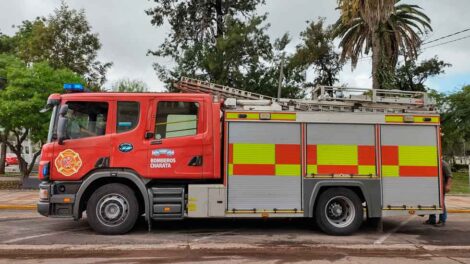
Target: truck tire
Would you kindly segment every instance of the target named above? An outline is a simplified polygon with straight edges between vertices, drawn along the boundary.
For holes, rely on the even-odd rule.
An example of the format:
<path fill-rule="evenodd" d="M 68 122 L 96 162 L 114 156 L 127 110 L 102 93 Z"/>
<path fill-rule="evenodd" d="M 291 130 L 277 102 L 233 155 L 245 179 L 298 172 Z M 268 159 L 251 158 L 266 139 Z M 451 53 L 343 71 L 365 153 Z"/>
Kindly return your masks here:
<path fill-rule="evenodd" d="M 130 231 L 134 227 L 138 217 L 139 207 L 137 199 L 133 190 L 124 184 L 116 183 L 112 183 L 100 187 L 93 193 L 88 201 L 86 211 L 89 224 L 95 231 L 102 234 L 113 235 L 124 234 Z"/>
<path fill-rule="evenodd" d="M 316 223 L 321 230 L 326 233 L 332 235 L 349 235 L 355 232 L 361 226 L 363 219 L 363 209 L 361 200 L 355 192 L 346 188 L 331 188 L 321 194 L 316 205 L 315 212 Z"/>

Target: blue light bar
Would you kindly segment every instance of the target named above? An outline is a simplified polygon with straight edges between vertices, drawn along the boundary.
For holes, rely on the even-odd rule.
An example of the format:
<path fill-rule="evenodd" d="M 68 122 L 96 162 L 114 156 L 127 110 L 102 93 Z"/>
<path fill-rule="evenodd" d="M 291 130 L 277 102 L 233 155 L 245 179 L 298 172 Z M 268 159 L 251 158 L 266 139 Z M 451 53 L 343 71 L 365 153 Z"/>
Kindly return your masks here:
<path fill-rule="evenodd" d="M 76 83 L 65 83 L 63 87 L 65 89 L 63 90 L 74 92 L 83 92 L 84 90 L 84 88 L 82 84 Z"/>

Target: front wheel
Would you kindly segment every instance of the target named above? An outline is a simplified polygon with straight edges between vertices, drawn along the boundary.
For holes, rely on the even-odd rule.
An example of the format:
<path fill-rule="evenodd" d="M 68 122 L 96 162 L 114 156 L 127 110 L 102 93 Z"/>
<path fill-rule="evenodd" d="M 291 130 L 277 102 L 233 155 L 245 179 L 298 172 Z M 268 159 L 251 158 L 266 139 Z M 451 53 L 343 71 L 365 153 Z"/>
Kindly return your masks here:
<path fill-rule="evenodd" d="M 104 234 L 113 235 L 123 234 L 129 232 L 134 226 L 138 217 L 139 207 L 134 191 L 126 185 L 118 183 L 111 183 L 103 186 L 97 189 L 91 196 L 87 204 L 87 217 L 89 224 L 96 232 Z"/>
<path fill-rule="evenodd" d="M 356 231 L 361 226 L 363 219 L 363 212 L 361 200 L 355 192 L 349 189 L 343 188 L 331 188 L 322 193 L 319 198 L 315 211 L 316 222 L 322 231 L 331 235 L 349 235 Z"/>

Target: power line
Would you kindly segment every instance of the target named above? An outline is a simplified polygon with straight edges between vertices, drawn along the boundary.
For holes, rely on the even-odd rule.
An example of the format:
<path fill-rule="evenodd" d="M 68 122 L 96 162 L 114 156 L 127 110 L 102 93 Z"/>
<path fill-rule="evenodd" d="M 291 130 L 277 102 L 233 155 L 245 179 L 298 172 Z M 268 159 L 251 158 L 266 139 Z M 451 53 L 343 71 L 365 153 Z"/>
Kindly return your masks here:
<path fill-rule="evenodd" d="M 440 46 L 451 43 L 465 39 L 470 38 L 470 35 L 463 37 L 449 41 L 437 44 L 432 46 L 424 47 L 423 50 L 431 48 Z"/>
<path fill-rule="evenodd" d="M 431 43 L 447 38 L 451 37 L 464 32 L 470 31 L 470 28 L 468 28 L 463 30 L 444 36 L 443 36 L 439 38 L 429 41 L 422 43 L 422 45 L 425 45 Z"/>
<path fill-rule="evenodd" d="M 449 41 L 426 47 L 423 47 L 422 50 L 426 50 L 427 49 L 444 45 L 455 42 L 465 39 L 470 38 L 470 35 L 463 37 Z M 428 42 L 422 43 L 422 45 L 424 45 L 438 41 L 461 33 L 468 31 L 470 31 L 470 28 L 450 34 Z M 359 58 L 358 57 L 358 61 L 359 61 L 372 58 L 372 56 L 367 56 Z"/>

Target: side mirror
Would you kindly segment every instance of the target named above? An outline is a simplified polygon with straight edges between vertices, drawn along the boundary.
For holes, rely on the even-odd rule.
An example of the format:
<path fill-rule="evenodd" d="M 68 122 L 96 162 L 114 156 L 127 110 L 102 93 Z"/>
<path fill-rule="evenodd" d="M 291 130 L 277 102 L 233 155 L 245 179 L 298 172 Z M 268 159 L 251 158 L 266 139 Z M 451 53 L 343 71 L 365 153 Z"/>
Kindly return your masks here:
<path fill-rule="evenodd" d="M 60 145 L 62 145 L 64 140 L 66 139 L 66 130 L 68 122 L 68 117 L 67 119 L 66 114 L 68 110 L 68 105 L 64 104 L 65 105 L 62 105 L 59 111 L 59 115 L 57 127 L 58 143 Z"/>

